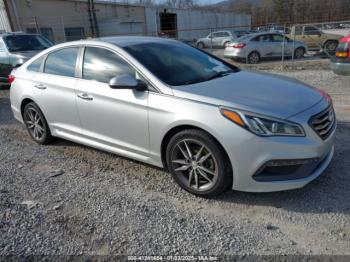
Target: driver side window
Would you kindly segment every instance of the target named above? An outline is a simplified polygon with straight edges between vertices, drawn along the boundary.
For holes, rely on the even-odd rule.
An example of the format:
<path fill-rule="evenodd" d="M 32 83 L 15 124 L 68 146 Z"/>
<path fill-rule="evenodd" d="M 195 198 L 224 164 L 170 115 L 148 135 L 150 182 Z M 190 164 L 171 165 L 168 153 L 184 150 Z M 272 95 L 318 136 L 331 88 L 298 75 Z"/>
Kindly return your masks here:
<path fill-rule="evenodd" d="M 320 34 L 319 30 L 317 28 L 313 27 L 308 27 L 306 26 L 304 30 L 304 35 L 316 35 Z"/>
<path fill-rule="evenodd" d="M 88 80 L 93 80 L 104 83 L 108 83 L 114 77 L 118 75 L 127 74 L 134 76 L 136 76 L 135 70 L 127 63 L 116 54 L 106 49 L 95 47 L 86 47 L 84 55 L 82 78 Z"/>

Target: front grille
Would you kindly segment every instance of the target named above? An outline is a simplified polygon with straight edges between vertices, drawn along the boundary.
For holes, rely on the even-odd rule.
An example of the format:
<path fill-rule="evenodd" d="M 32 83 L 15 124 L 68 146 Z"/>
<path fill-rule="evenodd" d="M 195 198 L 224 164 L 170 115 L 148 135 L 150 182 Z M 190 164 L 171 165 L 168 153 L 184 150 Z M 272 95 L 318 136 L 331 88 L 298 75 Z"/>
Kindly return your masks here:
<path fill-rule="evenodd" d="M 313 129 L 323 140 L 327 139 L 334 129 L 336 125 L 336 119 L 334 110 L 332 106 L 330 106 L 325 110 L 318 114 L 312 117 L 311 116 L 310 124 Z"/>

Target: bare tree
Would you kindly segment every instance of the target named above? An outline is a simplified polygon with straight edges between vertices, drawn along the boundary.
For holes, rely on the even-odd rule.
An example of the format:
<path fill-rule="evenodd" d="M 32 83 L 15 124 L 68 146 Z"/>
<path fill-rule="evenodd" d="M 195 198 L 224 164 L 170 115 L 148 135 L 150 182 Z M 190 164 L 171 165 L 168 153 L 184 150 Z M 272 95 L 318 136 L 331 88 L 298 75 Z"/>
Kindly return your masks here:
<path fill-rule="evenodd" d="M 198 1 L 196 0 L 167 0 L 163 3 L 166 7 L 173 8 L 179 8 L 184 9 L 198 7 Z"/>

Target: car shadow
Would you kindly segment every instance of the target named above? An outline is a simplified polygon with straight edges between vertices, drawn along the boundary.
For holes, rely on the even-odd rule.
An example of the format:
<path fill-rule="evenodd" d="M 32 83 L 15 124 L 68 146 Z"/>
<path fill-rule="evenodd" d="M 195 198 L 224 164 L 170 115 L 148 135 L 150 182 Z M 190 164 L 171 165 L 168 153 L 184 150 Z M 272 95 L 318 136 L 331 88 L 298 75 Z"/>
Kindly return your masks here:
<path fill-rule="evenodd" d="M 232 203 L 250 206 L 263 206 L 280 208 L 289 211 L 304 213 L 350 213 L 350 157 L 350 123 L 346 122 L 339 122 L 335 140 L 336 151 L 332 162 L 323 175 L 302 188 L 293 190 L 267 193 L 255 193 L 234 191 L 230 190 L 216 197 L 211 198 L 211 201 L 216 201 L 224 203 Z M 98 153 L 109 155 L 111 158 L 116 156 L 113 154 L 104 152 L 93 148 L 82 146 L 78 144 L 64 140 L 59 139 L 51 145 L 55 146 L 76 147 L 87 148 Z M 119 158 L 160 171 L 166 171 L 160 168 L 124 157 L 118 156 Z M 182 194 L 187 194 L 184 190 Z"/>
<path fill-rule="evenodd" d="M 331 164 L 324 174 L 303 188 L 289 191 L 276 192 L 270 193 L 252 193 L 233 191 L 229 190 L 223 194 L 213 198 L 211 200 L 226 203 L 232 203 L 243 204 L 249 206 L 257 206 L 275 207 L 290 211 L 306 213 L 350 213 L 350 122 L 339 122 L 335 139 L 335 146 L 336 148 L 334 158 Z M 11 112 L 9 98 L 0 96 L 0 126 L 16 123 Z M 76 147 L 90 149 L 90 147 L 83 146 L 66 140 L 58 139 L 49 146 L 64 147 Z M 120 158 L 138 164 L 146 166 L 155 170 L 164 171 L 163 169 L 159 168 L 124 157 L 118 156 Z M 108 153 L 92 148 L 91 150 L 108 157 L 115 158 L 114 154 Z M 153 180 L 156 184 L 159 180 Z M 184 190 L 182 194 L 187 194 Z"/>
<path fill-rule="evenodd" d="M 0 94 L 0 127 L 1 125 L 5 125 L 14 124 L 15 122 L 15 118 L 14 120 L 13 114 L 11 110 L 11 106 L 10 99 L 7 97 L 3 97 L 1 93 Z M 2 92 L 1 90 L 0 88 L 0 92 Z"/>

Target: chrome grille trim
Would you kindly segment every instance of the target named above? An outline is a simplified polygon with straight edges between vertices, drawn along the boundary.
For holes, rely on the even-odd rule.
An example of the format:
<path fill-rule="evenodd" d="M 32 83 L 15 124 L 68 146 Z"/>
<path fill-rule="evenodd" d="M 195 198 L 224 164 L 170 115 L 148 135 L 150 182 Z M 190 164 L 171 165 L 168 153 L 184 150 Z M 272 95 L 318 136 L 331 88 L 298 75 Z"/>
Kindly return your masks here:
<path fill-rule="evenodd" d="M 329 106 L 327 109 L 311 117 L 310 121 L 309 122 L 310 125 L 313 129 L 323 140 L 327 139 L 334 129 L 336 125 L 336 118 L 334 110 L 332 106 Z"/>

